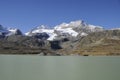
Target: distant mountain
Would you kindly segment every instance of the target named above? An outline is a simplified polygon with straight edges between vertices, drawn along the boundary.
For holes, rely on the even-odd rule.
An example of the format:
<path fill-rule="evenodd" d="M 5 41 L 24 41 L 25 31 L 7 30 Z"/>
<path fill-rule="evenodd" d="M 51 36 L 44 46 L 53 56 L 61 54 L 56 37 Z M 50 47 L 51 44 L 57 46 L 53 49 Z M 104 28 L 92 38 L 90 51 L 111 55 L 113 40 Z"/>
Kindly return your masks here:
<path fill-rule="evenodd" d="M 22 35 L 22 32 L 18 29 L 14 28 L 10 28 L 8 29 L 7 29 L 9 33 L 8 35 L 7 33 L 7 36 L 14 35 Z"/>
<path fill-rule="evenodd" d="M 17 35 L 22 35 L 22 32 L 18 29 L 10 28 L 6 28 L 1 25 L 0 26 L 0 38 L 2 38 L 6 36 Z"/>
<path fill-rule="evenodd" d="M 35 28 L 34 28 L 30 31 L 24 34 L 27 36 L 39 36 L 37 35 L 43 36 L 39 39 L 43 38 L 44 39 L 50 40 L 53 40 L 56 35 L 54 32 L 54 29 L 45 28 L 47 27 L 43 25 L 39 26 Z"/>

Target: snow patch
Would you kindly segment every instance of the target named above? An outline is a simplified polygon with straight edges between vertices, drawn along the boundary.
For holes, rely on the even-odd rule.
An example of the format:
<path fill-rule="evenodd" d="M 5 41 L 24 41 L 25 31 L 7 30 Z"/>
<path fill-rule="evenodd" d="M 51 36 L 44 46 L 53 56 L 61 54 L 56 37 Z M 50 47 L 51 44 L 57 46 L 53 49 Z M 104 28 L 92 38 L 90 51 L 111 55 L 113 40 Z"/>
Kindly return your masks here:
<path fill-rule="evenodd" d="M 81 36 L 87 36 L 88 34 L 83 32 L 82 31 Z"/>
<path fill-rule="evenodd" d="M 120 30 L 120 28 L 112 28 L 114 29 L 110 29 L 113 30 Z"/>
<path fill-rule="evenodd" d="M 66 28 L 64 29 L 55 29 L 58 31 L 63 34 L 63 33 L 67 33 L 71 35 L 71 36 L 75 36 L 75 37 L 79 34 L 71 28 Z"/>
<path fill-rule="evenodd" d="M 50 35 L 50 36 L 47 40 L 51 41 L 54 40 L 57 35 L 58 34 L 54 34 Z"/>
<path fill-rule="evenodd" d="M 16 33 L 17 29 L 11 29 L 13 28 L 7 30 L 14 34 Z"/>

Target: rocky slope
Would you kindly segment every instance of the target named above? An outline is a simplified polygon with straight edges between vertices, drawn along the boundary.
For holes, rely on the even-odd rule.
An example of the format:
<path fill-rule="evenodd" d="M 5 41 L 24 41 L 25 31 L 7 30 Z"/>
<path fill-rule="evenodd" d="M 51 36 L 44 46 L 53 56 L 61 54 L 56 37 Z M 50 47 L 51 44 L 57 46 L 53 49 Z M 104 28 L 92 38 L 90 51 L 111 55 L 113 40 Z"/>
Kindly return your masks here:
<path fill-rule="evenodd" d="M 67 52 L 71 54 L 75 53 L 73 54 L 84 55 L 120 55 L 120 30 L 108 30 L 100 32 L 96 32 L 90 33 L 90 34 L 86 36 L 81 39 L 79 39 L 76 43 L 74 47 L 74 49 L 73 49 L 69 52 Z"/>
<path fill-rule="evenodd" d="M 42 55 L 40 54 L 45 55 L 57 55 L 52 49 L 51 47 L 50 49 L 50 43 L 47 41 L 42 40 L 38 40 L 38 39 L 34 37 L 30 37 L 19 35 L 11 35 L 13 36 L 9 36 L 2 39 L 0 39 L 0 54 L 36 54 L 40 55 L 38 54 Z"/>

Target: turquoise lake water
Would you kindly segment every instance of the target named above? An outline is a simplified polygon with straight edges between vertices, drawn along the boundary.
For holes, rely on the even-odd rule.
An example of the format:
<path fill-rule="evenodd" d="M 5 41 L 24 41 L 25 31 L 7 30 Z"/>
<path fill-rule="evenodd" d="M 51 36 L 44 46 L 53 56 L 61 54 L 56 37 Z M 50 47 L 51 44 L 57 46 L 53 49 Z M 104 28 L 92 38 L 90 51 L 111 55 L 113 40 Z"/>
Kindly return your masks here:
<path fill-rule="evenodd" d="M 87 57 L 81 57 L 83 56 L 77 57 L 70 56 L 66 57 L 54 57 L 50 56 L 46 57 L 36 56 L 32 56 L 26 55 L 28 56 L 22 55 L 0 55 L 0 80 L 120 80 L 120 57 L 100 57 L 91 57 L 93 56 Z"/>

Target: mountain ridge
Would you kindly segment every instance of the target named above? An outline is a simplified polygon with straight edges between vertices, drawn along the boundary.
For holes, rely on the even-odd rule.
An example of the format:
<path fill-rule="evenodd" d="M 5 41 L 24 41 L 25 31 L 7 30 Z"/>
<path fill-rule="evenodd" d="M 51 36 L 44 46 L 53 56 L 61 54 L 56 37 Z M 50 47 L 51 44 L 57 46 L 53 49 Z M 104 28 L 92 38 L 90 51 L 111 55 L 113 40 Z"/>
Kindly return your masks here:
<path fill-rule="evenodd" d="M 88 33 L 98 31 L 103 31 L 104 29 L 102 27 L 98 26 L 96 26 L 88 24 L 81 20 L 76 20 L 78 21 L 72 21 L 69 23 L 63 23 L 59 25 L 56 25 L 53 29 L 45 28 L 45 26 L 43 25 L 40 26 L 35 28 L 30 31 L 24 34 L 27 36 L 32 36 L 32 34 L 43 33 L 43 32 L 48 34 L 48 35 L 51 37 L 47 39 L 49 40 L 53 40 L 57 38 L 56 37 L 60 35 L 63 36 L 69 36 L 76 37 L 80 32 L 82 36 L 86 36 Z"/>

